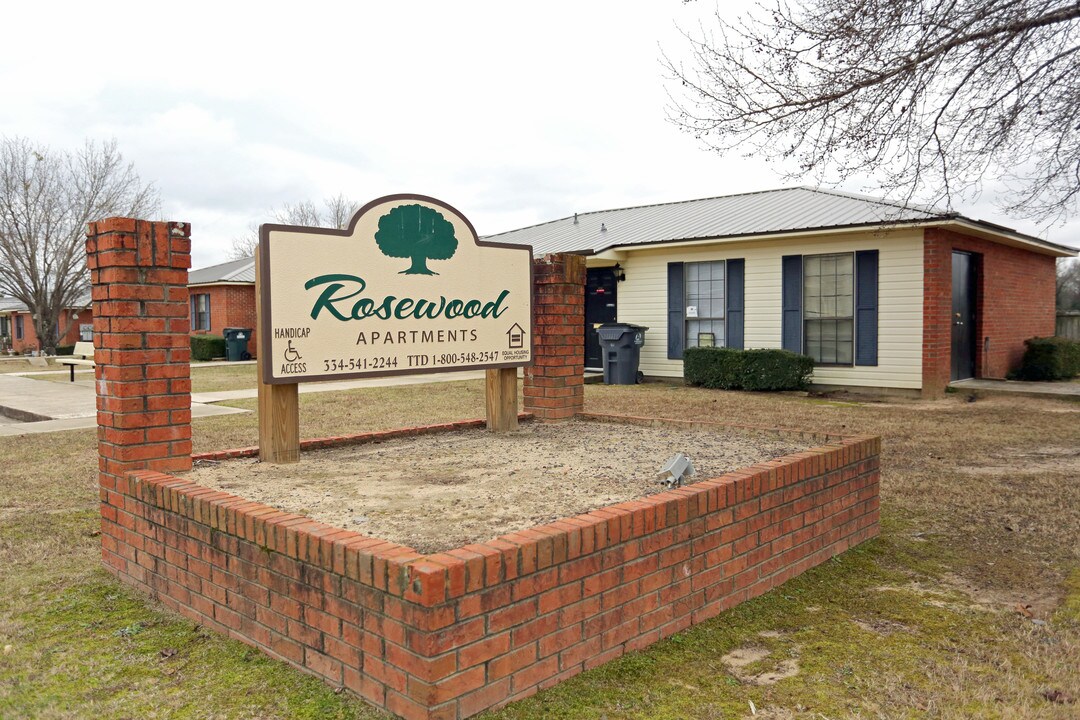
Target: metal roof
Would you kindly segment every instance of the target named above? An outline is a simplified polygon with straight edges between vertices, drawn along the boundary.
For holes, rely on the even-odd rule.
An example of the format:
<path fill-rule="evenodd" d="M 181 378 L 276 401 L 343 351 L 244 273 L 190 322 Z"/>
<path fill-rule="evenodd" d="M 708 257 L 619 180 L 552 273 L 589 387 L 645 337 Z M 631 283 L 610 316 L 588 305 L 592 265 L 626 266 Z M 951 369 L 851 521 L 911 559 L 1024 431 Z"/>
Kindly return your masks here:
<path fill-rule="evenodd" d="M 583 213 L 536 225 L 484 237 L 485 240 L 531 245 L 535 256 L 560 252 L 595 254 L 608 249 L 676 241 L 719 239 L 856 227 L 875 227 L 887 224 L 928 223 L 962 219 L 995 233 L 1012 235 L 1051 249 L 1073 250 L 988 223 L 968 220 L 955 212 L 896 203 L 885 200 L 842 192 L 805 187 L 795 187 L 692 200 Z"/>
<path fill-rule="evenodd" d="M 952 211 L 893 202 L 883 199 L 832 190 L 806 187 L 793 187 L 584 213 L 497 234 L 482 236 L 484 240 L 532 246 L 535 257 L 558 252 L 593 254 L 609 249 L 648 245 L 676 241 L 708 240 L 850 228 L 872 228 L 890 224 L 958 222 L 999 237 L 1007 236 L 1042 248 L 1060 256 L 1076 256 L 1077 249 L 1060 245 L 982 220 L 972 220 Z M 188 285 L 205 285 L 221 283 L 255 283 L 254 257 L 249 257 L 191 271 Z"/>
<path fill-rule="evenodd" d="M 2 296 L 0 299 L 0 313 L 17 312 L 25 313 L 29 311 L 27 305 L 17 298 L 9 296 Z M 80 310 L 91 306 L 91 296 L 88 290 L 65 307 L 68 309 Z"/>
<path fill-rule="evenodd" d="M 26 304 L 14 297 L 0 297 L 0 312 L 25 312 L 28 310 Z"/>
<path fill-rule="evenodd" d="M 189 285 L 202 285 L 220 283 L 255 283 L 255 275 L 254 256 L 191 271 L 189 275 Z"/>

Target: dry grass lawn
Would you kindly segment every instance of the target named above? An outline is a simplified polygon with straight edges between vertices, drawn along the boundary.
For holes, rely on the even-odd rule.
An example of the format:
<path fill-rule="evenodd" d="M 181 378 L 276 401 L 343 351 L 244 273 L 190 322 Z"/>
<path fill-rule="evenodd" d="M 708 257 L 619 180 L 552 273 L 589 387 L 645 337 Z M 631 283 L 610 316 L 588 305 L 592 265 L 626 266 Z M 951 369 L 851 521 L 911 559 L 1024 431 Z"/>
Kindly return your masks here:
<path fill-rule="evenodd" d="M 55 361 L 46 359 L 46 366 L 36 365 L 32 364 L 29 358 L 25 358 L 16 356 L 10 357 L 0 357 L 0 374 L 23 372 L 29 372 L 47 370 L 54 370 L 63 367 L 55 365 Z"/>
<path fill-rule="evenodd" d="M 255 364 L 237 365 L 216 363 L 212 364 L 208 363 L 200 367 L 200 363 L 193 365 L 191 374 L 192 386 L 192 391 L 196 393 L 246 389 L 254 389 L 257 385 L 256 368 Z"/>
<path fill-rule="evenodd" d="M 883 435 L 883 535 L 770 593 L 691 630 L 486 717 L 497 718 L 733 718 L 945 717 L 1074 718 L 1080 715 L 1080 402 L 997 397 L 969 401 L 956 394 L 938 402 L 732 393 L 650 384 L 633 387 L 587 386 L 587 410 Z M 87 431 L 0 439 L 5 464 L 0 489 L 0 717 L 383 718 L 384 714 L 237 643 L 211 635 L 114 582 L 98 563 L 95 432 Z M 482 384 L 474 381 L 301 395 L 301 428 L 308 437 L 482 416 Z M 251 445 L 256 438 L 254 414 L 198 419 L 194 425 L 196 451 Z M 254 410 L 254 400 L 233 403 Z"/>
<path fill-rule="evenodd" d="M 255 389 L 257 382 L 255 365 L 250 364 L 238 365 L 217 362 L 213 363 L 193 363 L 191 375 L 193 393 L 249 389 Z M 35 379 L 63 383 L 70 382 L 66 366 L 53 363 L 47 368 L 31 367 L 25 359 L 0 363 L 0 372 L 41 371 L 63 369 L 63 373 L 53 373 L 31 376 Z M 76 380 L 93 381 L 92 369 L 76 366 Z M 4 369 L 9 363 L 14 369 Z"/>

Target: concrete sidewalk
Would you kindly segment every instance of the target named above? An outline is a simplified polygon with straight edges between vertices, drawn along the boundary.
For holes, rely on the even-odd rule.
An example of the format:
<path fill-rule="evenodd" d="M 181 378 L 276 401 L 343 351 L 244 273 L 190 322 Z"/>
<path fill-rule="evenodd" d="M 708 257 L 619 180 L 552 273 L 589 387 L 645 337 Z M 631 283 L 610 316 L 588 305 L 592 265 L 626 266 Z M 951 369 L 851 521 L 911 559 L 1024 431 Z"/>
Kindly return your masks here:
<path fill-rule="evenodd" d="M 0 437 L 91 428 L 97 427 L 96 408 L 96 395 L 93 377 L 78 379 L 74 382 L 53 382 L 25 377 L 21 374 L 0 374 Z M 336 392 L 368 387 L 381 387 L 459 381 L 485 378 L 484 370 L 433 374 L 300 384 L 299 393 Z M 192 417 L 201 417 L 249 412 L 242 409 L 211 404 L 223 401 L 258 397 L 257 388 L 246 389 L 192 394 Z"/>
<path fill-rule="evenodd" d="M 193 363 L 189 366 L 193 372 L 197 370 L 236 366 L 253 365 L 257 362 L 249 359 L 249 361 L 238 361 L 230 362 L 222 361 L 200 362 Z M 61 369 L 48 369 L 26 370 L 3 374 L 12 376 L 27 377 L 34 377 L 46 375 L 60 375 L 69 376 L 71 371 L 68 366 Z M 94 373 L 94 368 L 75 368 L 75 377 L 88 377 Z"/>
<path fill-rule="evenodd" d="M 0 436 L 10 436 L 77 429 L 93 428 L 97 426 L 96 394 L 93 379 L 88 379 L 61 383 L 4 374 L 0 374 L 0 414 L 7 420 L 0 424 Z M 242 409 L 192 402 L 192 417 L 201 417 L 248 412 Z"/>
<path fill-rule="evenodd" d="M 962 392 L 972 393 L 979 392 L 986 392 L 994 394 L 1017 394 L 1030 397 L 1067 399 L 1080 400 L 1080 382 L 1040 382 L 976 379 L 967 379 L 950 383 L 950 387 Z"/>

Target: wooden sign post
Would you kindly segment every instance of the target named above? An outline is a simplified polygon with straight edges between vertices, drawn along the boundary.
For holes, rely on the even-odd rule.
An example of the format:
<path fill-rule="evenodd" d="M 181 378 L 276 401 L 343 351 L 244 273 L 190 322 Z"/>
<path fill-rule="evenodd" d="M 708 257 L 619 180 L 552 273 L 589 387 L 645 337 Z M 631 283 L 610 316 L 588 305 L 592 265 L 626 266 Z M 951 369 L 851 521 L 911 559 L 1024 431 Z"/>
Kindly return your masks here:
<path fill-rule="evenodd" d="M 261 227 L 256 276 L 259 340 L 258 357 L 260 456 L 265 462 L 295 462 L 299 457 L 298 383 L 485 368 L 488 428 L 501 433 L 517 428 L 517 368 L 532 365 L 532 249 L 527 246 L 479 241 L 472 224 L 449 204 L 420 195 L 394 195 L 375 200 L 359 210 L 344 231 L 268 224 Z"/>
<path fill-rule="evenodd" d="M 299 461 L 299 415 L 297 383 L 269 384 L 264 382 L 264 362 L 257 362 L 259 457 L 262 462 L 285 464 Z M 256 248 L 255 260 L 256 278 L 255 286 L 257 327 L 263 332 L 263 304 L 261 300 L 263 291 L 259 259 L 260 249 Z"/>
<path fill-rule="evenodd" d="M 516 368 L 506 368 L 504 369 L 487 369 L 485 393 L 486 397 L 486 416 L 488 429 L 497 432 L 508 432 L 518 429 L 518 414 L 517 395 L 518 381 Z"/>

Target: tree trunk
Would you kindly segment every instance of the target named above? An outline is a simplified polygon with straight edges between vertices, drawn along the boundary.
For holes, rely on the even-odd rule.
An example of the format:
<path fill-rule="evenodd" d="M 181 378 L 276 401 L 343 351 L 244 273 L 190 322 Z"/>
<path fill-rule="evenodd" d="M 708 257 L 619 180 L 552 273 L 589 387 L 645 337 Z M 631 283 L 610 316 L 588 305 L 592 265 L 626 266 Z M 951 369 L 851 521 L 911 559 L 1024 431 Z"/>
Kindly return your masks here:
<path fill-rule="evenodd" d="M 58 342 L 56 328 L 58 321 L 56 314 L 45 308 L 30 308 L 33 317 L 34 327 L 38 337 L 39 350 L 48 355 L 54 355 Z"/>
<path fill-rule="evenodd" d="M 417 274 L 434 275 L 438 274 L 429 269 L 426 264 L 427 257 L 424 255 L 414 255 L 412 258 L 412 265 L 406 270 L 398 274 Z"/>

